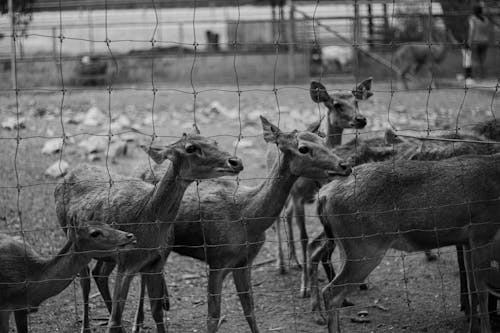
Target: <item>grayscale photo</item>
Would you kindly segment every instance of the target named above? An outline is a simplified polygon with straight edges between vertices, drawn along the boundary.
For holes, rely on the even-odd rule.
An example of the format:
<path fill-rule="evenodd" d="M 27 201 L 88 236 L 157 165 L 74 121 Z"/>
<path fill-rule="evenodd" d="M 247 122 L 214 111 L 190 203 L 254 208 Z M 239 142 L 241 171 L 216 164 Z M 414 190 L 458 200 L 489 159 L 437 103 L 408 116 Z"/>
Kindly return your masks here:
<path fill-rule="evenodd" d="M 347 333 L 500 333 L 500 47 L 500 2 L 491 0 L 0 0 L 0 333 L 202 333 Z"/>

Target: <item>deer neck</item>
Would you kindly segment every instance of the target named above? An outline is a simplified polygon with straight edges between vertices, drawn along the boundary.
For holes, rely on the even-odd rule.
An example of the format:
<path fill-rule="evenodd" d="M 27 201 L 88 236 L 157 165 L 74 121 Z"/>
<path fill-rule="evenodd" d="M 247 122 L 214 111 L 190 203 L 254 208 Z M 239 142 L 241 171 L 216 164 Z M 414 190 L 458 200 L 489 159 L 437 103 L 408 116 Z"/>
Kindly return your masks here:
<path fill-rule="evenodd" d="M 279 215 L 286 202 L 291 189 L 298 177 L 292 174 L 289 167 L 290 163 L 289 158 L 286 154 L 278 154 L 265 180 L 253 190 L 249 194 L 245 201 L 248 204 L 245 209 L 242 216 L 248 220 L 248 226 L 251 230 L 253 234 L 259 235 L 270 227 Z"/>
<path fill-rule="evenodd" d="M 46 299 L 56 295 L 63 291 L 74 279 L 79 272 L 89 263 L 92 258 L 90 254 L 84 252 L 78 252 L 77 248 L 73 242 L 68 240 L 64 246 L 57 255 L 50 259 L 46 260 L 39 260 L 36 270 L 38 273 L 31 278 L 27 277 L 27 281 L 32 283 L 27 283 L 26 292 L 29 306 L 37 306 Z"/>
<path fill-rule="evenodd" d="M 326 145 L 330 148 L 332 148 L 341 144 L 343 131 L 344 130 L 343 128 L 329 123 L 327 129 L 327 133 Z"/>
<path fill-rule="evenodd" d="M 147 210 L 152 220 L 169 221 L 173 221 L 180 206 L 181 200 L 186 190 L 193 180 L 189 180 L 181 178 L 180 171 L 183 167 L 183 161 L 181 157 L 176 157 L 171 160 L 170 167 L 158 183 L 152 193 L 147 206 Z"/>

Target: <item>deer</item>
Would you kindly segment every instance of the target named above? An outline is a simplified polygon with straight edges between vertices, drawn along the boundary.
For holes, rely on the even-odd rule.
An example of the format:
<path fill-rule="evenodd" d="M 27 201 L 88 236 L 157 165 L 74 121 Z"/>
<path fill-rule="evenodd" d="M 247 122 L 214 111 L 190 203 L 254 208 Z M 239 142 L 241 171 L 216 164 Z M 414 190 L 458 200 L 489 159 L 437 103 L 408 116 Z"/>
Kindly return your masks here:
<path fill-rule="evenodd" d="M 68 239 L 60 251 L 50 259 L 44 258 L 37 254 L 33 248 L 22 240 L 0 232 L 0 264 L 2 268 L 0 272 L 0 333 L 9 333 L 9 318 L 12 312 L 14 313 L 17 333 L 28 333 L 28 314 L 37 310 L 44 301 L 59 294 L 73 281 L 80 270 L 87 265 L 93 258 L 107 256 L 112 252 L 125 252 L 133 248 L 137 240 L 133 234 L 115 229 L 104 223 L 93 221 L 86 221 L 78 223 L 73 220 L 67 228 Z"/>
<path fill-rule="evenodd" d="M 344 298 L 354 286 L 361 284 L 378 265 L 390 247 L 405 251 L 416 251 L 454 245 L 464 245 L 471 248 L 472 262 L 466 261 L 467 274 L 478 278 L 482 273 L 477 270 L 489 265 L 476 249 L 491 242 L 500 227 L 497 223 L 500 212 L 500 154 L 492 155 L 466 155 L 438 161 L 403 160 L 364 164 L 355 168 L 351 177 L 335 179 L 320 190 L 317 211 L 327 237 L 334 240 L 341 250 L 343 264 L 340 272 L 322 291 L 329 333 L 340 332 L 338 310 Z M 481 289 L 478 295 L 480 311 L 481 332 L 491 332 L 488 316 L 487 298 Z M 471 330 L 476 329 L 477 321 L 471 319 Z M 478 312 L 472 307 L 472 318 L 476 318 Z"/>
<path fill-rule="evenodd" d="M 440 160 L 462 155 L 473 154 L 481 155 L 492 154 L 500 152 L 500 145 L 486 144 L 486 138 L 475 133 L 469 134 L 461 134 L 453 133 L 429 139 L 448 139 L 467 140 L 462 142 L 450 142 L 435 140 L 428 141 L 415 138 L 400 138 L 389 128 L 383 138 L 376 137 L 365 140 L 352 141 L 333 150 L 338 155 L 349 160 L 351 165 L 358 165 L 371 162 L 377 162 L 389 160 Z M 308 246 L 311 264 L 308 273 L 310 277 L 311 301 L 312 312 L 318 311 L 320 304 L 320 300 L 318 284 L 318 265 L 320 261 L 330 282 L 336 276 L 330 259 L 335 247 L 333 240 L 326 240 L 325 232 L 321 232 Z M 467 284 L 461 246 L 457 246 L 457 258 L 460 270 L 461 308 L 465 313 L 469 313 L 467 294 Z M 487 123 L 476 124 L 476 128 L 483 128 L 490 125 Z M 496 309 L 496 300 L 492 298 L 490 309 Z M 435 255 L 425 250 L 427 259 Z M 317 317 L 319 324 L 323 323 L 322 317 Z M 350 302 L 344 304 L 349 306 Z"/>
<path fill-rule="evenodd" d="M 117 265 L 117 274 L 113 296 L 106 304 L 111 314 L 108 322 L 107 333 L 125 332 L 120 324 L 130 284 L 136 273 L 147 273 L 146 279 L 155 274 L 162 274 L 167 254 L 173 238 L 173 223 L 186 190 L 195 179 L 206 179 L 228 175 L 237 175 L 244 167 L 239 158 L 219 149 L 217 142 L 202 136 L 196 126 L 193 133 L 184 133 L 178 141 L 164 147 L 142 146 L 152 160 L 159 164 L 167 160 L 171 163 L 156 186 L 138 179 L 108 172 L 105 168 L 89 165 L 80 165 L 68 173 L 63 182 L 57 185 L 55 190 L 56 212 L 61 226 L 65 227 L 70 217 L 89 218 L 113 224 L 118 229 L 134 233 L 137 238 L 137 249 L 106 258 L 99 258 L 93 272 L 99 290 L 109 293 L 109 289 L 102 287 L 102 278 L 97 273 L 105 262 L 111 261 Z M 89 270 L 86 266 L 80 273 L 80 279 L 84 301 L 84 315 L 82 332 L 90 332 L 88 303 L 90 288 Z M 166 305 L 161 302 L 153 304 L 161 306 L 159 310 L 153 313 L 158 332 L 165 332 L 161 307 Z M 162 298 L 165 291 L 161 289 L 147 289 L 150 297 Z"/>
<path fill-rule="evenodd" d="M 443 62 L 447 55 L 450 42 L 457 43 L 449 31 L 446 31 L 445 36 L 438 36 L 438 38 L 434 38 L 435 33 L 434 32 L 430 34 L 430 44 L 405 44 L 397 49 L 394 55 L 394 62 L 399 69 L 399 76 L 406 90 L 408 90 L 407 75 L 417 74 L 423 67 L 427 67 L 430 72 L 433 66 L 435 66 Z"/>
<path fill-rule="evenodd" d="M 316 134 L 320 125 L 319 121 L 312 124 L 304 131 L 284 132 L 261 115 L 264 141 L 277 145 L 281 153 L 277 155 L 272 167 L 263 181 L 255 187 L 249 187 L 222 180 L 214 180 L 189 187 L 183 199 L 174 226 L 175 240 L 172 249 L 176 253 L 206 262 L 209 266 L 207 332 L 212 333 L 218 331 L 221 309 L 221 295 L 224 278 L 231 272 L 243 311 L 252 333 L 259 333 L 255 316 L 251 282 L 251 272 L 252 264 L 264 243 L 266 230 L 271 227 L 285 205 L 290 191 L 297 179 L 302 176 L 320 179 L 336 176 L 347 176 L 352 170 L 326 147 L 323 139 Z M 160 275 L 155 275 L 144 284 L 152 283 L 160 288 L 166 284 Z M 146 172 L 141 178 L 154 182 L 150 172 Z M 141 302 L 136 318 L 143 318 Z M 151 302 L 161 303 L 161 297 L 154 299 L 149 295 Z M 142 322 L 136 322 L 136 333 L 140 328 Z M 160 167 L 156 170 L 156 175 L 161 174 Z M 160 304 L 151 308 L 160 309 Z"/>
<path fill-rule="evenodd" d="M 336 92 L 329 95 L 325 86 L 319 82 L 313 80 L 310 85 L 310 97 L 316 103 L 323 103 L 328 109 L 327 115 L 326 144 L 330 149 L 341 144 L 342 136 L 345 128 L 360 129 L 365 127 L 367 123 L 366 117 L 358 112 L 358 101 L 366 100 L 373 95 L 371 91 L 372 81 L 371 77 L 361 82 L 352 92 Z M 295 182 L 284 210 L 284 214 L 287 228 L 287 233 L 290 260 L 294 261 L 302 270 L 300 296 L 308 297 L 307 286 L 307 251 L 308 237 L 305 216 L 305 204 L 314 202 L 320 183 L 314 179 L 302 177 Z M 277 250 L 277 266 L 280 274 L 286 274 L 286 268 L 282 244 L 280 219 L 276 220 L 276 231 L 278 243 Z M 294 235 L 292 225 L 294 217 L 300 232 L 300 242 L 302 250 L 302 266 L 297 258 L 295 247 Z M 278 152 L 277 148 L 269 146 L 266 156 L 268 170 L 270 170 Z"/>

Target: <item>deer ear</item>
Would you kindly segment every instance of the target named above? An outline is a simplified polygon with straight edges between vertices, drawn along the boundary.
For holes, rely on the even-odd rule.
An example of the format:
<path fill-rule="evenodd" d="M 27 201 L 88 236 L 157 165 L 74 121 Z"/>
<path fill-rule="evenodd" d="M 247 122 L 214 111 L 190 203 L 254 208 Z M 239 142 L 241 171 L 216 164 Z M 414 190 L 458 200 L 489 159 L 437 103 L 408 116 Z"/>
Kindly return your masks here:
<path fill-rule="evenodd" d="M 352 91 L 353 96 L 358 100 L 365 100 L 372 96 L 373 94 L 371 91 L 372 81 L 372 77 L 369 77 L 363 81 L 357 86 L 355 90 Z"/>
<path fill-rule="evenodd" d="M 166 155 L 164 151 L 166 149 L 163 149 L 149 145 L 141 145 L 140 147 L 144 150 L 155 163 L 160 164 L 166 159 Z"/>
<path fill-rule="evenodd" d="M 312 100 L 317 103 L 323 103 L 331 100 L 331 98 L 326 89 L 324 85 L 319 82 L 315 81 L 312 81 L 310 85 L 310 95 Z"/>
<path fill-rule="evenodd" d="M 261 116 L 260 117 L 262 123 L 264 140 L 269 143 L 277 143 L 278 137 L 281 132 L 281 130 L 276 126 L 269 122 L 265 117 Z"/>
<path fill-rule="evenodd" d="M 318 134 L 319 128 L 320 128 L 323 117 L 323 115 L 320 119 L 310 124 L 306 127 L 306 131 L 312 132 L 313 133 Z"/>

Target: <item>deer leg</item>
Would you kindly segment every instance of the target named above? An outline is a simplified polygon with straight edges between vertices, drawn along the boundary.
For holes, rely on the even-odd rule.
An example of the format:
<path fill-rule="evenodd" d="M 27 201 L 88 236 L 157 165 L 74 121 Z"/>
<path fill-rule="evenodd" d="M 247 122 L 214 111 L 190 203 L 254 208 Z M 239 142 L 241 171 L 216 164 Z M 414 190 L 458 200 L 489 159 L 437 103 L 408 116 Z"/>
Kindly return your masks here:
<path fill-rule="evenodd" d="M 109 276 L 112 272 L 116 265 L 116 263 L 112 262 L 106 262 L 98 260 L 92 272 L 93 277 L 99 291 L 104 300 L 106 306 L 110 314 L 111 313 L 112 307 L 112 299 L 109 287 Z"/>
<path fill-rule="evenodd" d="M 320 260 L 325 266 L 325 261 L 330 261 L 330 258 L 335 248 L 335 243 L 327 239 L 324 230 L 321 234 L 314 238 L 310 245 L 308 250 L 311 258 L 310 261 L 309 274 L 311 298 L 311 305 L 313 316 L 318 324 L 323 325 L 326 323 L 321 313 L 321 299 L 319 290 L 318 267 Z M 332 267 L 332 276 L 328 276 L 329 281 L 332 281 L 335 274 Z"/>
<path fill-rule="evenodd" d="M 121 324 L 123 311 L 125 306 L 126 301 L 130 285 L 133 278 L 133 274 L 122 269 L 121 270 L 119 266 L 116 278 L 114 292 L 112 302 L 112 309 L 108 324 L 107 333 L 125 333 L 124 329 L 123 329 Z"/>
<path fill-rule="evenodd" d="M 361 285 L 366 278 L 378 265 L 381 261 L 388 247 L 386 244 L 363 244 L 364 242 L 357 239 L 356 242 L 348 241 L 343 241 L 342 244 L 346 254 L 345 262 L 339 274 L 323 289 L 322 294 L 325 304 L 325 310 L 327 314 L 327 325 L 329 333 L 340 332 L 340 328 L 338 308 L 340 308 L 345 298 L 349 291 Z"/>
<path fill-rule="evenodd" d="M 82 292 L 83 300 L 83 304 L 84 312 L 83 310 L 82 331 L 84 333 L 90 333 L 91 331 L 90 327 L 89 312 L 89 297 L 91 285 L 90 284 L 90 274 L 89 267 L 85 266 L 80 272 L 80 279 L 79 279 Z"/>
<path fill-rule="evenodd" d="M 139 301 L 136 312 L 134 320 L 134 325 L 132 331 L 134 333 L 139 333 L 142 327 L 143 327 L 144 319 L 144 300 L 146 285 L 146 280 L 142 273 L 140 279 L 140 290 Z"/>
<path fill-rule="evenodd" d="M 302 268 L 300 294 L 302 298 L 309 297 L 308 284 L 308 255 L 307 251 L 308 243 L 308 234 L 307 234 L 305 217 L 304 202 L 301 200 L 294 200 L 294 213 L 297 225 L 299 229 L 300 233 L 300 238 L 302 253 Z"/>
<path fill-rule="evenodd" d="M 401 69 L 400 74 L 400 78 L 404 86 L 404 89 L 407 90 L 409 89 L 407 81 L 407 77 L 406 76 L 409 71 L 410 67 L 408 65 Z"/>
<path fill-rule="evenodd" d="M 252 290 L 251 283 L 251 272 L 249 266 L 240 267 L 233 269 L 233 277 L 236 288 L 243 310 L 244 314 L 249 325 L 252 333 L 257 333 L 259 332 L 256 321 L 254 310 L 254 306 Z"/>
<path fill-rule="evenodd" d="M 207 329 L 207 333 L 213 333 L 217 331 L 219 326 L 221 307 L 221 296 L 223 281 L 226 274 L 227 276 L 227 271 L 223 269 L 210 269 L 208 281 L 208 306 Z"/>
<path fill-rule="evenodd" d="M 152 316 L 156 324 L 157 330 L 158 333 L 165 333 L 165 328 L 163 320 L 164 283 L 163 274 L 163 268 L 166 260 L 159 259 L 156 263 L 152 265 L 147 274 L 146 274 L 141 277 L 145 278 L 147 289 L 148 287 L 148 294 L 150 301 Z"/>
<path fill-rule="evenodd" d="M 465 265 L 464 251 L 462 245 L 457 245 L 456 248 L 457 254 L 457 258 L 459 270 L 460 290 L 460 309 L 462 312 L 463 310 L 467 317 L 471 316 L 470 315 L 470 310 L 469 297 L 467 281 L 467 273 Z"/>
<path fill-rule="evenodd" d="M 468 317 L 469 323 L 469 331 L 474 332 L 478 331 L 479 321 L 477 314 L 478 299 L 476 285 L 474 276 L 472 258 L 471 249 L 469 245 L 463 245 L 463 254 L 465 267 L 467 276 L 468 292 L 469 313 Z"/>
<path fill-rule="evenodd" d="M 286 212 L 285 210 L 286 218 L 287 234 L 289 254 L 289 263 L 294 262 L 298 268 L 301 268 L 300 262 L 298 260 L 296 252 L 294 235 L 293 226 L 293 218 L 297 219 L 297 224 L 301 223 L 298 221 L 300 212 L 304 210 L 303 203 L 299 200 L 292 200 L 286 207 Z M 302 212 L 302 216 L 304 215 Z"/>
<path fill-rule="evenodd" d="M 284 255 L 282 247 L 281 225 L 281 219 L 277 218 L 275 222 L 277 239 L 277 266 L 279 273 L 279 274 L 283 275 L 286 274 L 286 269 L 285 264 Z"/>
<path fill-rule="evenodd" d="M 15 320 L 17 331 L 19 333 L 28 333 L 28 311 L 24 309 L 25 310 L 18 310 L 14 311 Z"/>
<path fill-rule="evenodd" d="M 479 306 L 480 332 L 485 333 L 492 332 L 488 309 L 488 295 L 489 295 L 487 283 L 487 277 L 491 268 L 490 266 L 491 248 L 483 243 L 477 243 L 471 242 L 471 246 L 472 252 L 470 253 L 471 261 L 468 265 L 472 268 L 472 273 L 476 289 L 476 296 Z M 477 321 L 471 321 L 471 332 L 473 329 Z"/>
<path fill-rule="evenodd" d="M 7 310 L 0 310 L 0 333 L 9 333 L 9 320 L 11 311 Z"/>

